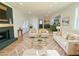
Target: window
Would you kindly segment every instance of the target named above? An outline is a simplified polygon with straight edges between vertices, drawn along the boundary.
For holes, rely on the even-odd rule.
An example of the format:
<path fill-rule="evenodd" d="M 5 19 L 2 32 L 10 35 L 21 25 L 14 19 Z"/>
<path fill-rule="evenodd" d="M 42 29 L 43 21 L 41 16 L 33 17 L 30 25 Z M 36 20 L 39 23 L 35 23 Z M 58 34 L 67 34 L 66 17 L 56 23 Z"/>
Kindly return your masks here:
<path fill-rule="evenodd" d="M 74 27 L 76 31 L 79 31 L 79 8 L 76 8 L 75 19 L 75 26 Z"/>
<path fill-rule="evenodd" d="M 40 24 L 44 23 L 42 22 L 44 21 L 40 20 Z"/>

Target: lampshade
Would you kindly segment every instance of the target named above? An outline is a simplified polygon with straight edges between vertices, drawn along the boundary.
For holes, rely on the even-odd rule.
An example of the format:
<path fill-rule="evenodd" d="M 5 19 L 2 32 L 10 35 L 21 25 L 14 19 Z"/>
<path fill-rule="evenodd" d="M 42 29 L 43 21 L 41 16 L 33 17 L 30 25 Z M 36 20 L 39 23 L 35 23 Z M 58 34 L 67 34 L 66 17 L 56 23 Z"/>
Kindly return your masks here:
<path fill-rule="evenodd" d="M 56 26 L 56 30 L 57 28 L 59 31 L 60 27 L 61 26 Z"/>

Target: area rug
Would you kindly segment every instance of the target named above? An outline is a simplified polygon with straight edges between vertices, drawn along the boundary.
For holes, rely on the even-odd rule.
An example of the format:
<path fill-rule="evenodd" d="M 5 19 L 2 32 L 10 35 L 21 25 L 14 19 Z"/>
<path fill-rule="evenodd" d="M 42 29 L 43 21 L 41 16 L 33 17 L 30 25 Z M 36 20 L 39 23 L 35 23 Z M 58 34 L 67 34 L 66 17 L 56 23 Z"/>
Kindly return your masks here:
<path fill-rule="evenodd" d="M 55 50 L 48 50 L 44 51 L 46 50 L 40 50 L 32 49 L 28 49 L 24 51 L 23 56 L 60 56 L 60 54 Z"/>

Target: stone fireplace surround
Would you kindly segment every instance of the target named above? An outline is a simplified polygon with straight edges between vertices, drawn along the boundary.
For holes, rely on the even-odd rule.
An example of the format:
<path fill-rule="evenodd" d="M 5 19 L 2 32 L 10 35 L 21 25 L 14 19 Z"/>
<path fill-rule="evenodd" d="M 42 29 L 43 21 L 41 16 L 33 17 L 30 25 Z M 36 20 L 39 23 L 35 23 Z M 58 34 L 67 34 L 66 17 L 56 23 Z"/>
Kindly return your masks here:
<path fill-rule="evenodd" d="M 13 27 L 0 27 L 0 50 L 9 45 L 16 40 L 14 37 L 14 32 Z"/>

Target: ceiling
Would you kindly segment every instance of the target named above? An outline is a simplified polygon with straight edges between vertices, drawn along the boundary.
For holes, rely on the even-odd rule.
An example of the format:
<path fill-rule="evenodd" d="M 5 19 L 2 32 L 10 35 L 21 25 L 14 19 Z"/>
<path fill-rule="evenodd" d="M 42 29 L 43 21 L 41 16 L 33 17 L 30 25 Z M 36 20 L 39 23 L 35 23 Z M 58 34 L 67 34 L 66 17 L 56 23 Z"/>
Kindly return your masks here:
<path fill-rule="evenodd" d="M 27 15 L 35 15 L 36 16 L 37 15 L 38 16 L 51 15 L 56 12 L 72 4 L 72 2 L 21 2 L 23 3 L 19 2 L 6 2 L 9 4 L 14 7 L 19 9 L 21 11 Z"/>

